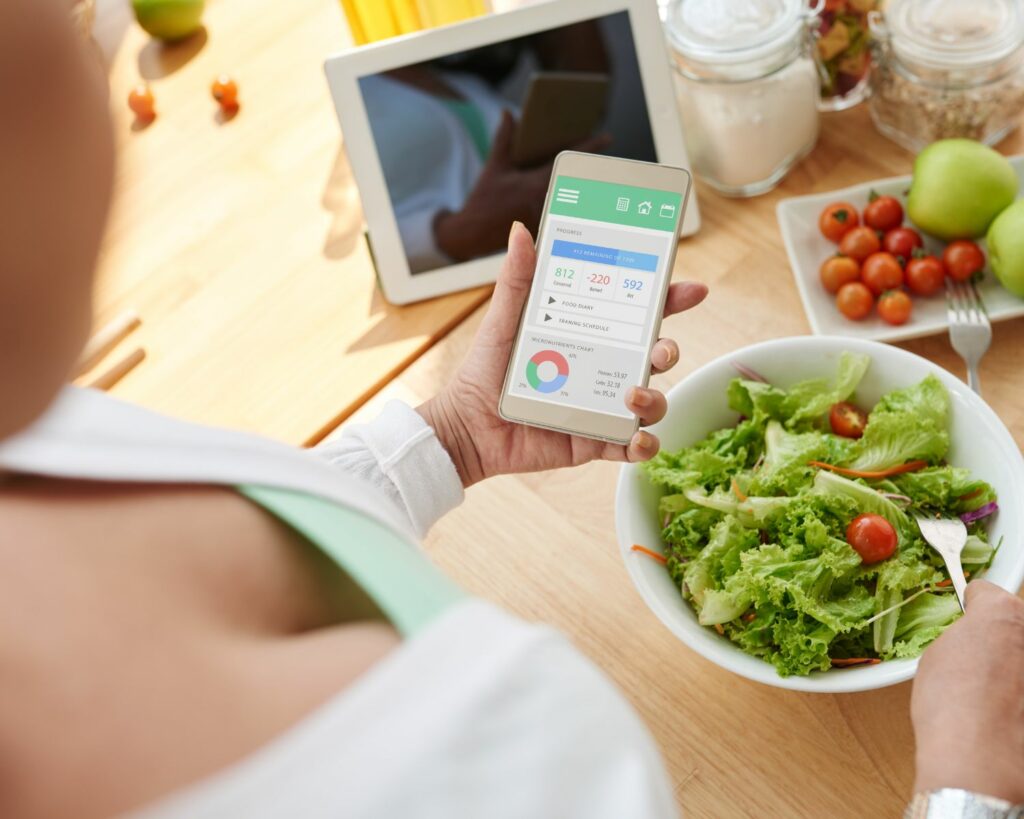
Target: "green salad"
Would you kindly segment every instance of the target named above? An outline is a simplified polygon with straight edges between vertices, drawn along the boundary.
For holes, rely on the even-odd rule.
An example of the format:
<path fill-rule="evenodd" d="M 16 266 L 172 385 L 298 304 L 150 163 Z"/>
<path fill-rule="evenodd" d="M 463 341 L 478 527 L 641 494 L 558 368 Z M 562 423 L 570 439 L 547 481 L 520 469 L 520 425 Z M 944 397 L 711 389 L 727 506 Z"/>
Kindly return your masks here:
<path fill-rule="evenodd" d="M 705 626 L 714 627 L 747 653 L 772 663 L 781 676 L 916 656 L 961 614 L 942 560 L 922 539 L 914 518 L 921 515 L 964 518 L 970 535 L 962 556 L 965 570 L 975 574 L 988 566 L 995 552 L 987 537 L 986 518 L 998 509 L 993 487 L 945 461 L 949 448 L 949 395 L 936 376 L 884 396 L 868 415 L 850 403 L 871 362 L 867 356 L 847 353 L 841 357 L 835 382 L 808 380 L 783 390 L 738 364 L 745 377 L 734 379 L 728 389 L 729 405 L 740 417 L 738 422 L 677 453 L 662 452 L 644 467 L 649 480 L 666 491 L 659 504 L 666 568 Z"/>

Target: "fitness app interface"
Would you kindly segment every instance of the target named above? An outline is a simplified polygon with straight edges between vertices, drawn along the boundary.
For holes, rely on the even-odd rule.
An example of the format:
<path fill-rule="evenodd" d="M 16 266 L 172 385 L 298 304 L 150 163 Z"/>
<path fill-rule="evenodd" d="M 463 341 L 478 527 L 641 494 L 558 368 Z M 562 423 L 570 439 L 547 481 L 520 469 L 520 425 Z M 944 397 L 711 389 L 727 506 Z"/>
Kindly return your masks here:
<path fill-rule="evenodd" d="M 549 210 L 543 246 L 539 248 L 537 273 L 526 312 L 509 391 L 512 395 L 624 418 L 632 417 L 624 405 L 625 391 L 643 381 L 643 369 L 653 334 L 659 297 L 681 215 L 682 195 L 674 192 L 558 176 Z"/>

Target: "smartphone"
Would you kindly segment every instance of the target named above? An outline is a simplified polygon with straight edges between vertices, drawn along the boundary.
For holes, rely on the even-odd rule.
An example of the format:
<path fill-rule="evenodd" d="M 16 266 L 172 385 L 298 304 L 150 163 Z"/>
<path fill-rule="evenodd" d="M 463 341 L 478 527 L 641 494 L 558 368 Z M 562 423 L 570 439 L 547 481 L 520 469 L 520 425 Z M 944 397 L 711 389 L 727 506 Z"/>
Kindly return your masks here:
<path fill-rule="evenodd" d="M 691 175 L 682 168 L 574 152 L 562 152 L 555 162 L 537 238 L 537 268 L 517 333 L 499 404 L 499 413 L 505 420 L 623 444 L 628 443 L 640 423 L 624 404 L 627 389 L 648 384 L 651 350 L 658 336 L 678 242 L 679 231 L 691 187 Z"/>
<path fill-rule="evenodd" d="M 610 82 L 609 75 L 603 73 L 543 71 L 534 74 L 531 78 L 512 148 L 512 160 L 520 168 L 548 162 L 561 150 L 580 142 L 590 136 L 601 122 L 605 115 Z"/>

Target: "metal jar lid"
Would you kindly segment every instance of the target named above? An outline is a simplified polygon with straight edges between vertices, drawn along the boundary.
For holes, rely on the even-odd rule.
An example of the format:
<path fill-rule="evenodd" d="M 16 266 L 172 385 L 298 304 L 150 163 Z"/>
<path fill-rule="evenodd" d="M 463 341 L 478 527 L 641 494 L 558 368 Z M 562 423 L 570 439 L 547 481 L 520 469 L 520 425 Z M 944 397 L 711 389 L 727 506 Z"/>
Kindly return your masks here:
<path fill-rule="evenodd" d="M 976 2 L 964 0 L 888 0 L 880 33 L 887 38 L 894 53 L 901 61 L 940 71 L 979 68 L 1001 62 L 1024 46 L 1024 11 L 1019 0 L 980 0 Z"/>

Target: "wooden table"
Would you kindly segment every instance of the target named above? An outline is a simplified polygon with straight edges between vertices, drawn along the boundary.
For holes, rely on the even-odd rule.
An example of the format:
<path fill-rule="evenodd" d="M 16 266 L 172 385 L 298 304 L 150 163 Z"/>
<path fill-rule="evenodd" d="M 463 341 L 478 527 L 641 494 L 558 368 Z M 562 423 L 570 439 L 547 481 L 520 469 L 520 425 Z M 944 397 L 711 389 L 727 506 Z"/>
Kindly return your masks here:
<path fill-rule="evenodd" d="M 379 295 L 362 230 L 362 212 L 322 70 L 323 58 L 350 43 L 339 5 L 332 0 L 208 0 L 204 33 L 174 47 L 160 47 L 133 23 L 129 0 L 99 0 L 95 36 L 110 66 L 111 102 L 119 153 L 115 205 L 102 258 L 97 291 L 96 326 L 129 306 L 141 314 L 144 324 L 117 352 L 143 345 L 148 358 L 113 390 L 117 395 L 188 419 L 248 429 L 298 444 L 315 442 L 486 299 L 487 288 L 403 308 L 389 306 Z M 135 129 L 125 102 L 130 88 L 142 79 L 151 83 L 160 117 L 149 128 Z M 230 122 L 219 117 L 208 87 L 220 72 L 229 72 L 239 83 L 242 112 Z"/>
<path fill-rule="evenodd" d="M 689 818 L 794 817 L 845 819 L 899 816 L 910 794 L 913 778 L 913 742 L 909 716 L 910 684 L 856 695 L 808 695 L 771 688 L 739 678 L 711 664 L 680 644 L 656 619 L 634 590 L 619 557 L 614 532 L 613 508 L 616 465 L 596 463 L 576 470 L 494 479 L 471 489 L 464 504 L 433 529 L 425 545 L 439 564 L 467 588 L 528 619 L 547 622 L 567 633 L 622 689 L 651 728 L 663 752 L 681 808 Z M 698 192 L 705 225 L 699 235 L 681 244 L 675 275 L 708 282 L 712 295 L 698 311 L 667 321 L 664 331 L 680 340 L 684 358 L 674 373 L 654 380 L 664 388 L 711 359 L 752 341 L 809 332 L 773 215 L 777 201 L 784 196 L 828 190 L 879 177 L 909 173 L 911 156 L 874 132 L 864 108 L 826 118 L 820 145 L 773 194 L 747 201 L 726 200 L 701 187 Z M 1020 442 L 1024 442 L 1024 389 L 1020 377 L 1020 351 L 1024 349 L 1024 320 L 996 325 L 994 346 L 982 365 L 986 397 Z M 370 418 L 390 397 L 417 403 L 437 391 L 457 366 L 482 316 L 482 308 L 405 372 L 351 420 Z M 904 345 L 963 376 L 963 366 L 943 335 Z M 1024 142 L 1019 134 L 1000 146 L 1007 153 L 1021 152 Z"/>
<path fill-rule="evenodd" d="M 97 311 L 100 322 L 128 305 L 140 310 L 146 324 L 130 341 L 144 344 L 149 359 L 116 388 L 116 394 L 188 418 L 248 428 L 296 443 L 315 441 L 386 383 L 387 387 L 352 418 L 368 418 L 390 397 L 417 402 L 438 391 L 462 357 L 480 320 L 484 290 L 397 310 L 378 297 L 361 231 L 361 215 L 321 71 L 322 56 L 345 44 L 345 28 L 331 0 L 209 0 L 207 36 L 170 50 L 157 48 L 130 23 L 125 0 L 101 0 L 97 37 L 110 63 L 113 107 L 121 157 L 117 203 L 102 261 Z M 913 744 L 908 716 L 909 685 L 853 696 L 812 696 L 773 689 L 737 678 L 691 653 L 657 622 L 632 588 L 617 553 L 613 529 L 614 465 L 594 464 L 572 471 L 495 479 L 470 490 L 466 503 L 436 526 L 426 545 L 437 561 L 467 588 L 529 619 L 547 622 L 563 630 L 616 681 L 650 726 L 662 749 L 682 808 L 691 817 L 854 817 L 899 815 L 911 789 Z M 755 340 L 809 332 L 775 224 L 777 199 L 909 172 L 910 156 L 874 132 L 864 109 L 827 117 L 820 145 L 773 194 L 749 201 L 725 200 L 699 187 L 704 228 L 681 247 L 675 274 L 707 282 L 713 294 L 701 309 L 666 322 L 665 332 L 679 338 L 685 354 L 675 373 L 654 380 L 664 388 L 714 357 Z M 982 370 L 987 398 L 1021 443 L 1024 439 L 1024 397 L 1017 356 L 1024 347 L 1024 321 L 1000 324 Z M 122 100 L 140 75 L 152 81 L 161 118 L 147 130 L 134 131 Z M 231 72 L 240 83 L 243 111 L 234 121 L 220 122 L 206 88 L 219 71 Z M 962 366 L 943 336 L 905 345 L 962 375 Z M 1019 134 L 1001 146 L 1009 154 L 1024 149 Z"/>

